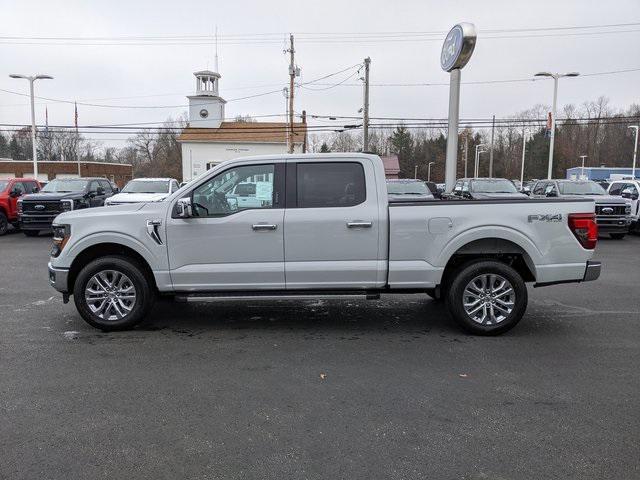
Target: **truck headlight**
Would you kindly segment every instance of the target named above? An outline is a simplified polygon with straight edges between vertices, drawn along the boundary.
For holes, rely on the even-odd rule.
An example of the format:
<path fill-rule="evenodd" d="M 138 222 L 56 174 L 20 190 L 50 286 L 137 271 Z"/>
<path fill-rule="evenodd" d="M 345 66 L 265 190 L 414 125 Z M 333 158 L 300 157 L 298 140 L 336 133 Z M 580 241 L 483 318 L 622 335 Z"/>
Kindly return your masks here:
<path fill-rule="evenodd" d="M 61 203 L 61 208 L 62 212 L 67 212 L 73 210 L 74 205 L 74 201 L 71 199 L 64 199 L 60 201 Z"/>
<path fill-rule="evenodd" d="M 631 213 L 631 207 L 628 203 L 625 207 L 625 213 L 626 215 L 630 215 Z"/>
<path fill-rule="evenodd" d="M 19 199 L 17 202 L 17 213 L 18 215 L 22 215 L 23 211 L 23 208 L 22 199 Z"/>
<path fill-rule="evenodd" d="M 53 244 L 50 253 L 51 257 L 57 257 L 61 253 L 70 238 L 71 226 L 66 224 L 64 225 L 52 225 L 53 237 Z"/>

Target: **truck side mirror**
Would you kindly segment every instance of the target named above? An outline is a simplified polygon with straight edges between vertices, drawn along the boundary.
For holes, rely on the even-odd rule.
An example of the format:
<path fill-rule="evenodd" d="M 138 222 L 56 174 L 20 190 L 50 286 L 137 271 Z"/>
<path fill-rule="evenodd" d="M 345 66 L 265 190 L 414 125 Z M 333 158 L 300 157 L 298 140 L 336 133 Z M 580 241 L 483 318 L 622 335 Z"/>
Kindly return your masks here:
<path fill-rule="evenodd" d="M 551 190 L 546 193 L 546 197 L 556 197 L 558 196 L 556 191 L 555 190 Z"/>
<path fill-rule="evenodd" d="M 186 197 L 178 200 L 175 205 L 174 211 L 176 218 L 189 218 L 193 216 L 191 201 L 190 197 Z"/>
<path fill-rule="evenodd" d="M 621 193 L 621 197 L 626 199 L 637 200 L 639 197 L 638 192 L 634 192 L 632 189 L 628 188 L 624 189 Z"/>

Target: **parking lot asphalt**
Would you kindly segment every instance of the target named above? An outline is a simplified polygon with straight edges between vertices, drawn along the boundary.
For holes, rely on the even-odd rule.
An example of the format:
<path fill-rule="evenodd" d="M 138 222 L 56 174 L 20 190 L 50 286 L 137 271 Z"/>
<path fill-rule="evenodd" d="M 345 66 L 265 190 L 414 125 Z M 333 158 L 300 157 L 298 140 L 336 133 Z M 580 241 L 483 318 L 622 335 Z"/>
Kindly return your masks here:
<path fill-rule="evenodd" d="M 528 313 L 515 329 L 501 337 L 485 338 L 465 335 L 449 321 L 443 307 L 423 295 L 385 296 L 377 302 L 356 299 L 296 301 L 251 300 L 185 304 L 158 302 L 152 320 L 133 332 L 104 333 L 88 326 L 48 285 L 46 267 L 50 239 L 13 233 L 0 239 L 0 479 L 143 478 L 153 479 L 294 478 L 568 479 L 640 479 L 640 236 L 599 242 L 596 257 L 605 265 L 599 282 L 531 289 Z"/>

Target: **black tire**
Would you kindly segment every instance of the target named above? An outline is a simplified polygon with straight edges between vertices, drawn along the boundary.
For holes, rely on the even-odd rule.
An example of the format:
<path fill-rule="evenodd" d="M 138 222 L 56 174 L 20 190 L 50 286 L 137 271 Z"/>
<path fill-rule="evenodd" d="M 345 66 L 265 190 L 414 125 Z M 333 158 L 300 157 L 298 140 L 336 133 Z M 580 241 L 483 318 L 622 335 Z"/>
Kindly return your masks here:
<path fill-rule="evenodd" d="M 24 235 L 25 235 L 28 237 L 36 237 L 39 235 L 40 231 L 36 230 L 23 230 Z"/>
<path fill-rule="evenodd" d="M 132 328 L 143 320 L 152 308 L 156 297 L 152 284 L 152 280 L 146 276 L 140 265 L 128 257 L 112 255 L 96 259 L 85 266 L 78 275 L 73 288 L 74 302 L 80 314 L 86 322 L 96 328 L 106 331 L 126 330 Z M 134 303 L 130 305 L 131 310 L 123 318 L 115 319 L 106 319 L 93 312 L 85 296 L 85 290 L 88 284 L 96 274 L 104 271 L 110 271 L 125 275 L 134 287 L 135 298 Z M 105 313 L 113 312 L 109 306 Z"/>
<path fill-rule="evenodd" d="M 626 233 L 612 233 L 611 232 L 610 237 L 615 240 L 619 240 L 623 239 L 626 235 Z"/>
<path fill-rule="evenodd" d="M 0 236 L 1 236 L 5 235 L 8 231 L 9 227 L 9 223 L 7 218 L 6 215 L 2 212 L 0 212 Z"/>
<path fill-rule="evenodd" d="M 514 327 L 521 319 L 525 313 L 528 301 L 527 289 L 523 279 L 515 269 L 501 262 L 490 260 L 480 260 L 463 265 L 451 276 L 452 280 L 446 296 L 447 307 L 454 320 L 463 328 L 469 332 L 478 335 L 496 335 L 504 333 Z M 492 275 L 500 275 L 509 282 L 513 290 L 513 306 L 510 312 L 502 319 L 490 324 L 476 322 L 465 310 L 463 303 L 465 289 L 473 280 L 482 275 Z M 489 307 L 493 311 L 494 306 Z"/>

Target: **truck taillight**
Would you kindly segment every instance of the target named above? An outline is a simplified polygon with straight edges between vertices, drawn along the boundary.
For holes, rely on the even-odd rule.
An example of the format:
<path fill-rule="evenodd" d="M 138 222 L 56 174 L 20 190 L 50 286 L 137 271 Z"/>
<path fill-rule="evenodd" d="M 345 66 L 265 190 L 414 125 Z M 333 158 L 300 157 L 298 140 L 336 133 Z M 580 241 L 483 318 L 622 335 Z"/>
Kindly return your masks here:
<path fill-rule="evenodd" d="M 570 229 L 582 246 L 586 249 L 594 249 L 597 243 L 598 235 L 598 227 L 595 218 L 595 214 L 591 213 L 590 214 L 582 213 L 571 213 L 568 217 L 568 224 Z"/>

